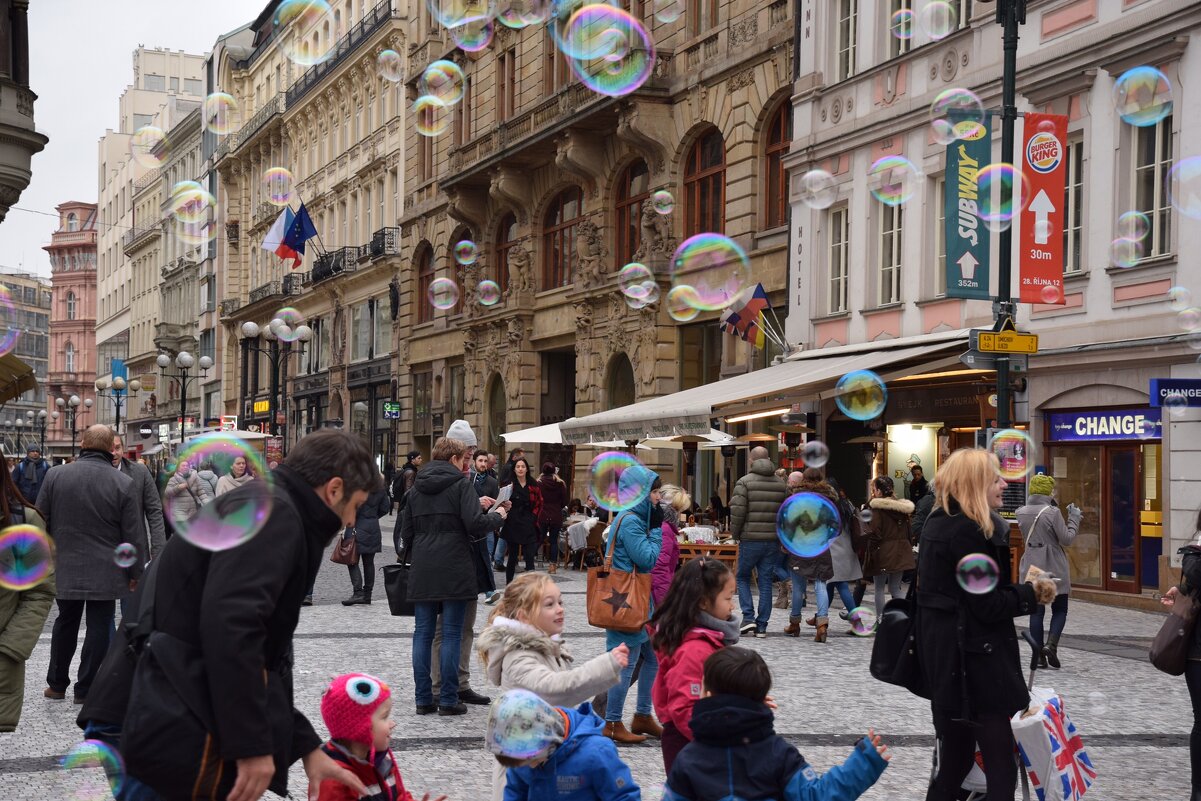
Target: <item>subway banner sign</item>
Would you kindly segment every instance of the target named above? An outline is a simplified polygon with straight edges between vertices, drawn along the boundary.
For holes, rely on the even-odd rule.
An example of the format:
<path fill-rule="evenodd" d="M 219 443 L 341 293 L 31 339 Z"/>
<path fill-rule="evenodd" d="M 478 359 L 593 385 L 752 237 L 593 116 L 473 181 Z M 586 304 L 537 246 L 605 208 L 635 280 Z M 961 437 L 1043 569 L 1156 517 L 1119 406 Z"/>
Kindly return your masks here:
<path fill-rule="evenodd" d="M 957 121 L 954 129 L 959 137 L 947 146 L 945 182 L 946 297 L 990 300 L 989 273 L 989 230 L 980 217 L 979 189 L 977 178 L 979 171 L 992 162 L 990 124 L 987 116 L 982 123 L 970 120 Z"/>
<path fill-rule="evenodd" d="M 1159 408 L 1139 408 L 1135 409 L 1105 410 L 1074 412 L 1053 412 L 1046 415 L 1047 439 L 1058 442 L 1075 442 L 1129 440 L 1153 440 L 1162 438 L 1162 427 L 1161 412 Z"/>

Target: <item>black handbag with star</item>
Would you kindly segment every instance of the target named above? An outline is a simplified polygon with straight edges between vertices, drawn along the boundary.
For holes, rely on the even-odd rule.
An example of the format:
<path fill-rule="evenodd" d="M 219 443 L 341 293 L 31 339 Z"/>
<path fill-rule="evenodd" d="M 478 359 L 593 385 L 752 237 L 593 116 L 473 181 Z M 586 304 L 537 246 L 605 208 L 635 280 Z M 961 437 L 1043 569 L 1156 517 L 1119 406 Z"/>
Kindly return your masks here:
<path fill-rule="evenodd" d="M 631 573 L 612 569 L 613 554 L 623 514 L 612 524 L 608 547 L 603 564 L 588 570 L 586 599 L 589 624 L 596 627 L 627 633 L 636 633 L 644 627 L 650 615 L 652 578 L 650 573 L 638 573 L 635 566 Z"/>

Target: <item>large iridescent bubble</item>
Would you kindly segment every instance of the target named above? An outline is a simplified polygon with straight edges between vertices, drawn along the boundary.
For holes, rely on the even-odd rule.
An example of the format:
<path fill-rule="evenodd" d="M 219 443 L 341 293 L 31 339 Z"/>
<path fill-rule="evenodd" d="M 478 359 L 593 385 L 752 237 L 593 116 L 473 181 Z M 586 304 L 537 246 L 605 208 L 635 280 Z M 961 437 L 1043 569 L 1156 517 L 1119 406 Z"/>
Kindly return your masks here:
<path fill-rule="evenodd" d="M 876 160 L 869 169 L 868 178 L 868 186 L 872 195 L 882 203 L 892 206 L 899 206 L 911 198 L 917 191 L 921 176 L 915 165 L 905 157 L 898 155 L 888 155 Z"/>
<path fill-rule="evenodd" d="M 262 453 L 249 442 L 230 432 L 212 432 L 188 440 L 176 457 L 177 473 L 168 482 L 163 499 L 164 511 L 180 537 L 199 548 L 216 552 L 234 548 L 248 541 L 260 532 L 268 519 L 273 505 L 274 477 L 266 466 Z M 206 498 L 196 485 L 201 479 L 193 473 L 208 464 L 219 475 L 228 474 L 235 460 L 245 459 L 247 470 L 255 478 L 237 489 L 205 503 L 199 503 Z"/>
<path fill-rule="evenodd" d="M 1167 77 L 1158 69 L 1148 66 L 1140 66 L 1129 70 L 1122 74 L 1115 80 L 1113 88 L 1113 99 L 1115 107 L 1122 120 L 1134 126 L 1143 127 L 1154 125 L 1171 114 L 1173 107 L 1172 85 Z"/>
<path fill-rule="evenodd" d="M 640 462 L 629 453 L 618 451 L 606 451 L 594 458 L 590 466 L 589 485 L 589 493 L 599 506 L 612 512 L 621 512 L 632 508 L 647 498 L 651 490 L 650 484 L 644 478 L 650 477 L 650 472 L 641 466 Z"/>
<path fill-rule="evenodd" d="M 569 20 L 564 34 L 566 51 L 577 55 L 568 58 L 569 66 L 585 85 L 598 93 L 614 97 L 624 96 L 638 89 L 650 76 L 655 60 L 654 42 L 646 28 L 631 14 L 621 9 L 602 4 L 591 4 L 576 11 Z"/>
<path fill-rule="evenodd" d="M 835 402 L 839 409 L 849 418 L 862 421 L 873 420 L 882 414 L 886 406 L 888 394 L 884 381 L 875 373 L 869 370 L 858 370 L 846 374 L 840 378 L 835 387 Z"/>
<path fill-rule="evenodd" d="M 837 508 L 826 496 L 815 493 L 801 492 L 788 497 L 779 508 L 776 521 L 777 535 L 781 545 L 793 555 L 804 558 L 816 557 L 828 550 L 833 541 L 838 537 L 841 529 L 841 521 Z"/>
<path fill-rule="evenodd" d="M 108 743 L 93 738 L 77 743 L 62 759 L 60 765 L 62 769 L 72 771 L 72 776 L 62 778 L 72 789 L 69 801 L 102 801 L 120 796 L 125 778 L 125 766 L 120 753 Z"/>
<path fill-rule="evenodd" d="M 45 532 L 33 525 L 22 524 L 0 529 L 0 588 L 16 591 L 31 589 L 46 580 L 53 568 L 53 546 Z"/>
<path fill-rule="evenodd" d="M 291 61 L 301 67 L 314 66 L 327 60 L 333 55 L 336 45 L 342 34 L 338 19 L 327 0 L 283 0 L 276 9 L 274 16 L 275 35 L 280 51 Z"/>
<path fill-rule="evenodd" d="M 719 310 L 730 306 L 751 284 L 751 272 L 750 261 L 741 247 L 729 237 L 714 233 L 702 233 L 685 240 L 676 250 L 671 263 L 672 286 L 688 285 L 696 292 L 695 305 L 700 310 Z"/>
<path fill-rule="evenodd" d="M 453 61 L 445 60 L 438 60 L 427 66 L 418 80 L 417 89 L 419 95 L 432 97 L 436 98 L 448 106 L 458 103 L 464 95 L 466 81 L 462 68 Z"/>

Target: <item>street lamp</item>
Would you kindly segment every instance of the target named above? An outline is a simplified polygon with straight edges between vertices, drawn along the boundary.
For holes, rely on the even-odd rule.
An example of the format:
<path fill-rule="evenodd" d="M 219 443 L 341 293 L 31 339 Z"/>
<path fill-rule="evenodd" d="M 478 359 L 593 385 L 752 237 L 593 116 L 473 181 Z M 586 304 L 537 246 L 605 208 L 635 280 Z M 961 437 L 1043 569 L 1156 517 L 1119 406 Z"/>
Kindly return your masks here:
<path fill-rule="evenodd" d="M 122 406 L 128 393 L 128 397 L 135 395 L 142 390 L 141 382 L 136 379 L 127 382 L 123 376 L 115 376 L 110 380 L 102 378 L 96 380 L 95 385 L 98 396 L 110 397 L 114 403 L 115 416 L 114 431 L 120 436 L 120 429 Z"/>
<path fill-rule="evenodd" d="M 293 339 L 281 342 L 276 332 L 284 326 L 283 322 L 273 319 L 264 331 L 254 321 L 247 321 L 241 326 L 242 342 L 244 355 L 251 351 L 266 354 L 271 366 L 270 386 L 268 404 L 268 412 L 269 418 L 268 431 L 273 436 L 277 435 L 276 404 L 280 394 L 280 369 L 290 355 L 303 353 L 305 344 L 313 338 L 313 329 L 304 323 L 292 329 Z M 260 334 L 268 341 L 265 347 L 259 344 Z"/>
<path fill-rule="evenodd" d="M 78 396 L 73 394 L 67 400 L 60 396 L 55 399 L 55 404 L 65 417 L 65 423 L 69 428 L 71 436 L 71 457 L 73 461 L 76 456 L 76 441 L 78 433 L 77 424 L 78 415 L 90 412 L 94 401 L 90 398 L 82 401 Z M 55 420 L 59 413 L 55 412 Z M 80 409 L 81 402 L 84 408 Z"/>
<path fill-rule="evenodd" d="M 26 416 L 31 432 L 36 428 L 39 434 L 40 450 L 43 457 L 46 457 L 45 448 L 45 437 L 47 413 L 44 409 L 39 411 L 35 414 L 32 410 L 26 412 Z"/>
<path fill-rule="evenodd" d="M 174 382 L 180 389 L 180 443 L 183 444 L 188 389 L 189 383 L 199 378 L 206 377 L 207 371 L 213 367 L 213 360 L 207 356 L 201 356 L 198 361 L 188 351 L 181 351 L 176 354 L 173 362 L 178 372 L 174 373 L 167 373 L 165 369 L 171 366 L 172 360 L 168 353 L 160 353 L 156 359 L 156 363 L 163 371 L 163 377 Z M 203 376 L 189 376 L 190 371 L 197 365 L 202 372 Z"/>

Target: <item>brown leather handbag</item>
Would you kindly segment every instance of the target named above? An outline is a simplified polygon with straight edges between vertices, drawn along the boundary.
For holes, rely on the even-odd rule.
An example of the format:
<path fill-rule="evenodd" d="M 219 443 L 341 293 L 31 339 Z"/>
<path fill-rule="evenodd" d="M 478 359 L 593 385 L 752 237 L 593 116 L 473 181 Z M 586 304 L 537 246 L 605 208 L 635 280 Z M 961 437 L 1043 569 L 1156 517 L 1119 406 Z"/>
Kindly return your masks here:
<path fill-rule="evenodd" d="M 351 527 L 339 540 L 331 553 L 330 560 L 332 562 L 349 566 L 354 566 L 358 564 L 359 560 L 355 530 Z"/>
<path fill-rule="evenodd" d="M 652 579 L 650 573 L 638 573 L 636 566 L 631 573 L 612 569 L 613 554 L 623 515 L 617 518 L 610 530 L 608 547 L 603 565 L 588 569 L 586 599 L 589 624 L 596 627 L 627 633 L 637 633 L 644 627 L 650 614 Z"/>

